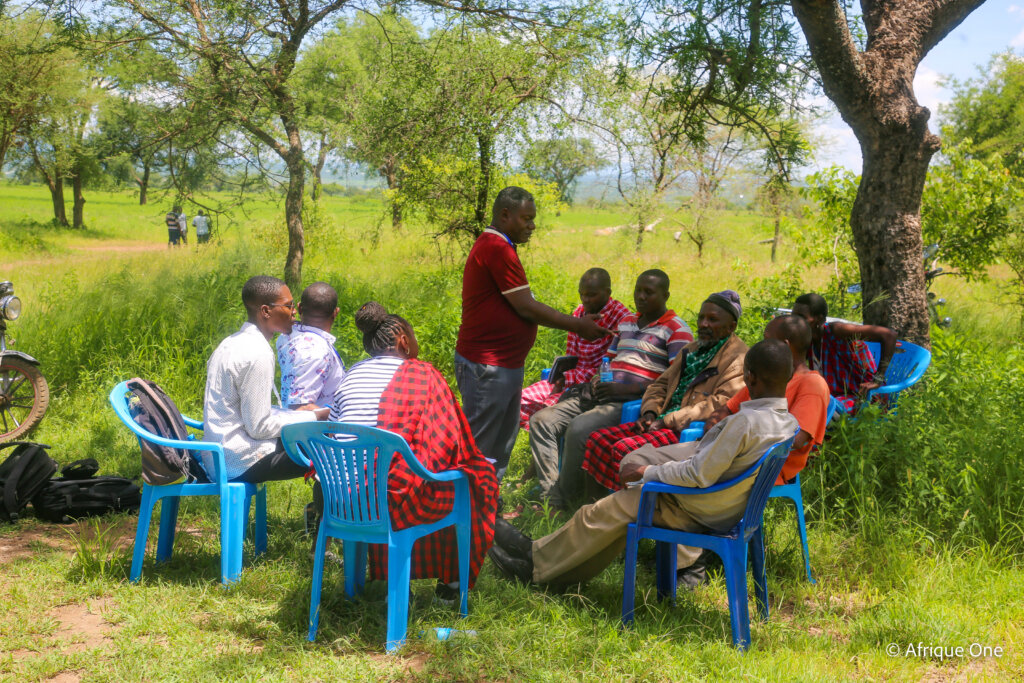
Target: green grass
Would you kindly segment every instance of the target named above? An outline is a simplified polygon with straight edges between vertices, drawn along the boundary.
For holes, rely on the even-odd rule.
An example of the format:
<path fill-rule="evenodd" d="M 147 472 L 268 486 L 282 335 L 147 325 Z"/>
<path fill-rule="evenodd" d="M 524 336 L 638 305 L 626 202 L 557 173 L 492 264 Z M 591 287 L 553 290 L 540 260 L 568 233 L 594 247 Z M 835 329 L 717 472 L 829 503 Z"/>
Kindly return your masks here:
<path fill-rule="evenodd" d="M 636 626 L 620 631 L 621 561 L 581 588 L 556 595 L 504 582 L 487 563 L 470 598 L 470 617 L 457 625 L 450 610 L 431 605 L 432 582 L 415 583 L 408 646 L 399 656 L 383 655 L 385 608 L 380 584 L 355 604 L 344 601 L 338 569 L 327 570 L 320 634 L 312 645 L 305 640 L 310 581 L 309 541 L 301 533 L 301 510 L 311 495 L 301 481 L 270 484 L 270 551 L 255 563 L 249 543 L 242 580 L 227 591 L 218 586 L 217 516 L 212 501 L 185 500 L 173 560 L 154 566 L 152 539 L 141 585 L 127 584 L 134 516 L 61 527 L 28 520 L 0 528 L 0 680 L 46 680 L 64 671 L 88 680 L 311 680 L 315 679 L 658 680 L 1014 679 L 1024 677 L 1021 622 L 1021 448 L 1013 428 L 1024 388 L 1018 341 L 1005 333 L 1018 314 L 999 305 L 997 280 L 968 286 L 947 278 L 956 324 L 952 337 L 938 343 L 929 384 L 906 400 L 895 420 L 845 425 L 808 470 L 805 485 L 813 568 L 819 584 L 806 583 L 790 506 L 776 500 L 766 514 L 772 619 L 753 625 L 753 648 L 744 656 L 732 650 L 722 577 L 671 605 L 655 601 L 650 548 L 643 548 Z M 0 186 L 0 261 L 25 303 L 23 317 L 11 326 L 19 348 L 40 358 L 53 395 L 50 411 L 34 438 L 51 445 L 59 462 L 95 456 L 105 472 L 138 475 L 138 447 L 110 411 L 105 395 L 117 380 L 137 375 L 154 378 L 192 415 L 200 414 L 206 357 L 241 322 L 240 285 L 252 273 L 280 273 L 283 251 L 280 204 L 260 198 L 223 226 L 221 243 L 206 249 L 165 250 L 162 203 L 139 208 L 128 194 L 88 193 L 86 232 L 48 228 L 49 195 L 39 187 Z M 412 320 L 425 357 L 452 379 L 451 356 L 459 315 L 462 252 L 424 236 L 422 225 L 392 235 L 379 203 L 327 197 L 310 225 L 304 280 L 326 279 L 338 288 L 343 312 L 336 327 L 340 354 L 348 364 L 362 357 L 350 313 L 372 297 Z M 770 222 L 750 213 L 719 213 L 703 264 L 665 229 L 649 233 L 638 255 L 629 231 L 598 237 L 594 229 L 628 223 L 628 216 L 611 209 L 577 208 L 545 221 L 522 256 L 538 298 L 565 310 L 574 305 L 577 276 L 593 264 L 610 269 L 616 295 L 629 305 L 632 280 L 643 268 L 662 267 L 673 279 L 671 304 L 689 320 L 707 292 L 732 286 L 745 295 L 779 270 L 769 262 Z M 1003 647 L 1001 658 L 889 657 L 887 644 Z M 529 459 L 526 438 L 519 437 L 504 493 L 509 506 L 528 501 L 527 492 L 513 485 Z M 563 334 L 543 330 L 527 365 L 530 380 L 564 344 Z M 61 627 L 69 613 L 85 614 L 90 603 L 104 616 L 94 637 Z M 448 644 L 417 637 L 422 630 L 451 625 L 478 631 L 478 637 Z M 517 523 L 536 536 L 560 524 L 528 509 Z M 812 289 L 828 280 L 827 268 L 808 268 L 801 284 Z M 787 241 L 779 262 L 795 258 Z M 988 377 L 999 390 L 986 392 Z"/>

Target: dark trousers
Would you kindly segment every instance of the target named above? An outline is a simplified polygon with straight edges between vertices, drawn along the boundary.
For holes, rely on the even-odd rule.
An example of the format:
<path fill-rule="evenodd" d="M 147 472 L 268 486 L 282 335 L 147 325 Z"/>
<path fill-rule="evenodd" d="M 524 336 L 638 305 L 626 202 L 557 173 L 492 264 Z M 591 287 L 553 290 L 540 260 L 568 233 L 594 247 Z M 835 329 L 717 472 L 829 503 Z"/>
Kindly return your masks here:
<path fill-rule="evenodd" d="M 455 353 L 455 373 L 462 400 L 462 406 L 477 446 L 485 456 L 494 460 L 497 477 L 501 481 L 507 468 L 518 432 L 524 368 L 512 369 L 475 363 Z"/>

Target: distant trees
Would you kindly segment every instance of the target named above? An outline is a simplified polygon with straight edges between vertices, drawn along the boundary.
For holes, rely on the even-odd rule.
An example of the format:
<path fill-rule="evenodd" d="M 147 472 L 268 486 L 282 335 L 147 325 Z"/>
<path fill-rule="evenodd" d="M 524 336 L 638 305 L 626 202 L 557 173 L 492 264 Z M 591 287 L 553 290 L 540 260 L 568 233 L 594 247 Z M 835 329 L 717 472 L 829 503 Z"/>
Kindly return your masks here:
<path fill-rule="evenodd" d="M 577 180 L 586 173 L 599 170 L 607 166 L 608 162 L 599 155 L 592 140 L 584 137 L 576 137 L 572 135 L 532 140 L 524 151 L 522 164 L 523 170 L 531 176 L 554 184 L 558 191 L 560 200 L 568 204 L 572 204 Z"/>

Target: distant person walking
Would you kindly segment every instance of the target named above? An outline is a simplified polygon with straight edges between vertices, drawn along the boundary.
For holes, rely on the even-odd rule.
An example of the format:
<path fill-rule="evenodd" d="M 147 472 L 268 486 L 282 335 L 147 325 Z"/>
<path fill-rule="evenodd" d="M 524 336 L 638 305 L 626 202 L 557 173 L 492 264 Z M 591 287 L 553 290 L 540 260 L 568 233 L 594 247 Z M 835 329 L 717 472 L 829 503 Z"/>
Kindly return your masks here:
<path fill-rule="evenodd" d="M 195 229 L 196 240 L 198 244 L 203 244 L 208 242 L 210 238 L 209 218 L 200 209 L 197 214 L 193 219 L 192 224 Z"/>
<path fill-rule="evenodd" d="M 168 247 L 179 245 L 182 236 L 178 217 L 182 207 L 176 205 L 165 215 L 165 222 L 168 232 Z"/>
<path fill-rule="evenodd" d="M 186 213 L 180 211 L 180 207 L 178 207 L 179 213 L 177 218 L 182 244 L 187 244 L 187 233 L 188 225 Z"/>
<path fill-rule="evenodd" d="M 589 314 L 576 317 L 559 312 L 534 299 L 515 245 L 527 242 L 535 228 L 536 205 L 531 194 L 520 187 L 506 187 L 498 193 L 493 206 L 491 223 L 477 239 L 468 256 L 464 271 L 462 295 L 462 317 L 456 344 L 455 371 L 465 413 L 475 441 L 481 452 L 493 461 L 499 481 L 507 468 L 518 430 L 525 360 L 535 341 L 538 325 L 571 331 L 586 341 L 598 339 L 610 333 L 595 322 L 597 315 Z"/>

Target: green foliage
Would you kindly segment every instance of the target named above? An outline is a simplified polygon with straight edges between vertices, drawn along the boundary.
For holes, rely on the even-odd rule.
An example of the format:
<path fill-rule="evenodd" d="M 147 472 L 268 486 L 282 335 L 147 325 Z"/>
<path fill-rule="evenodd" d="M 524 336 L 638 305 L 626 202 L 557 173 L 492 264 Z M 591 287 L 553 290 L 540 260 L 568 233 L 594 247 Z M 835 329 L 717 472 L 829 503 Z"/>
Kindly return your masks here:
<path fill-rule="evenodd" d="M 952 80 L 947 84 L 953 93 L 952 102 L 942 107 L 942 120 L 948 124 L 943 135 L 956 144 L 964 146 L 967 154 L 989 165 L 994 164 L 1007 168 L 1017 177 L 1024 177 L 1024 63 L 1013 53 L 996 54 L 986 67 L 979 67 L 979 76 L 965 81 Z"/>
<path fill-rule="evenodd" d="M 588 172 L 598 170 L 606 166 L 607 162 L 598 155 L 595 145 L 590 139 L 569 136 L 532 141 L 523 156 L 523 168 L 528 175 L 557 185 L 560 201 L 571 204 L 577 179 Z"/>
<path fill-rule="evenodd" d="M 805 494 L 817 500 L 824 517 L 846 520 L 855 529 L 881 537 L 900 524 L 913 525 L 935 541 L 999 547 L 1019 558 L 1024 556 L 1024 447 L 1017 437 L 1019 425 L 1015 406 L 1024 398 L 1024 357 L 1019 346 L 998 353 L 986 342 L 933 328 L 933 361 L 921 385 L 900 396 L 897 415 L 882 416 L 875 408 L 861 412 L 855 420 L 840 420 L 820 457 L 815 460 L 805 481 Z"/>

